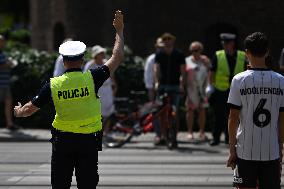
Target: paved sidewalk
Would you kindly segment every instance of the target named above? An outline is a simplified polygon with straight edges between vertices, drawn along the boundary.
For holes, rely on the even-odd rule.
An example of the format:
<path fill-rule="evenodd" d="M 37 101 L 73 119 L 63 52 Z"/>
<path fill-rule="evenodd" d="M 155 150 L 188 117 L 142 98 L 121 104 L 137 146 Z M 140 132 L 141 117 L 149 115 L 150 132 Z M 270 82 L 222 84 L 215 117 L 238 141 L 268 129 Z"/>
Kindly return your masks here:
<path fill-rule="evenodd" d="M 51 138 L 51 134 L 49 129 L 20 129 L 15 131 L 11 131 L 5 128 L 0 128 L 0 141 L 13 142 L 24 142 L 24 141 L 28 142 L 43 141 L 47 141 Z M 146 133 L 148 134 L 143 134 L 140 136 L 135 139 L 142 140 L 150 140 L 154 138 L 154 134 L 152 133 Z M 178 136 L 178 140 L 182 142 L 188 142 L 188 139 L 186 138 L 187 134 L 186 132 L 179 132 Z M 202 142 L 197 139 L 198 137 L 198 133 L 194 133 L 194 135 L 196 139 L 192 140 L 191 139 L 191 143 L 200 143 Z M 211 139 L 211 133 L 207 132 L 206 135 L 208 139 Z"/>
<path fill-rule="evenodd" d="M 222 143 L 218 146 L 211 147 L 207 142 L 203 142 L 196 140 L 190 141 L 186 139 L 186 132 L 180 132 L 178 136 L 179 148 L 175 150 L 169 150 L 164 146 L 154 146 L 153 142 L 154 134 L 150 133 L 136 137 L 120 149 L 103 148 L 103 151 L 99 153 L 99 166 L 100 180 L 98 189 L 163 189 L 232 189 L 233 171 L 225 166 L 228 155 L 228 146 Z M 50 137 L 50 131 L 38 129 L 23 129 L 13 132 L 0 128 L 0 189 L 50 189 L 50 167 L 51 145 L 48 141 Z M 76 189 L 76 181 L 74 176 L 71 189 Z M 210 137 L 210 133 L 206 134 Z M 284 179 L 282 174 L 282 181 Z"/>
<path fill-rule="evenodd" d="M 51 135 L 50 130 L 42 129 L 20 129 L 15 131 L 11 131 L 7 129 L 3 128 L 1 128 L 0 131 L 0 141 L 11 142 L 23 142 L 44 141 L 48 141 L 51 137 Z"/>

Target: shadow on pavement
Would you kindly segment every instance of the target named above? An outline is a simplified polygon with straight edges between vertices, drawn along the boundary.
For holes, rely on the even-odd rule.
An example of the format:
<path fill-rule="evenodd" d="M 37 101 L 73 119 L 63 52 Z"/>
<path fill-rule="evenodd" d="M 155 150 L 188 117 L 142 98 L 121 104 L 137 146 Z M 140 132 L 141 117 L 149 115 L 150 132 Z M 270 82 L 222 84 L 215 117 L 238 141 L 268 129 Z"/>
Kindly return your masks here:
<path fill-rule="evenodd" d="M 45 142 L 49 141 L 49 138 L 47 137 L 40 137 L 34 134 L 28 132 L 30 131 L 26 130 L 22 130 L 22 129 L 11 131 L 7 129 L 1 129 L 0 132 L 0 142 Z"/>

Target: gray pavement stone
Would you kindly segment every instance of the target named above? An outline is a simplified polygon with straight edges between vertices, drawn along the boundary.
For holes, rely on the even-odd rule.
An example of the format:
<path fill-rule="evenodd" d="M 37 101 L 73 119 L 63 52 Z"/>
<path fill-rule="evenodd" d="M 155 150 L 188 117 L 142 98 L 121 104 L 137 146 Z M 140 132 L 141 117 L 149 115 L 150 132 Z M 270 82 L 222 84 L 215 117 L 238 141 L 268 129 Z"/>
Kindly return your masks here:
<path fill-rule="evenodd" d="M 181 189 L 227 189 L 231 188 L 232 175 L 232 171 L 225 166 L 226 159 L 228 154 L 227 146 L 223 144 L 214 148 L 205 143 L 201 143 L 197 141 L 188 141 L 186 138 L 186 133 L 179 133 L 180 149 L 170 151 L 163 147 L 155 147 L 152 142 L 154 135 L 150 133 L 133 139 L 133 141 L 118 149 L 111 149 L 103 148 L 103 151 L 99 153 L 99 168 L 100 178 L 99 189 L 112 189 L 116 188 L 121 189 L 145 189 L 143 188 L 164 189 L 174 188 Z M 19 130 L 26 134 L 10 135 L 4 129 L 0 130 L 0 189 L 45 189 L 50 188 L 50 166 L 51 146 L 49 142 L 50 134 L 49 130 Z M 72 188 L 76 188 L 75 176 L 73 177 Z M 19 140 L 12 137 L 23 137 Z M 25 135 L 31 135 L 32 140 Z M 283 174 L 282 179 L 284 180 Z"/>

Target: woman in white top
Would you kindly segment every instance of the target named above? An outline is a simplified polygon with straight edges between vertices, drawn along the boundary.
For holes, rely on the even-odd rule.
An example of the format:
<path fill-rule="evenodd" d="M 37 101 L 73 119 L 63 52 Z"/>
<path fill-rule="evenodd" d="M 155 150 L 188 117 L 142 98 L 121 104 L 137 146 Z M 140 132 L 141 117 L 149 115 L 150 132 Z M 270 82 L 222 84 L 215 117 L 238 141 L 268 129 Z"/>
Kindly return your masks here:
<path fill-rule="evenodd" d="M 206 138 L 204 131 L 206 115 L 205 114 L 205 109 L 208 105 L 206 96 L 205 91 L 207 84 L 208 69 L 210 62 L 206 56 L 201 54 L 203 50 L 203 46 L 200 42 L 196 41 L 190 44 L 189 51 L 193 54 L 186 58 L 186 84 L 187 96 L 186 101 L 187 113 L 188 139 L 193 139 L 193 129 L 194 111 L 198 109 L 198 124 L 200 128 L 199 133 L 199 138 L 204 141 Z"/>
<path fill-rule="evenodd" d="M 109 126 L 108 118 L 115 112 L 114 99 L 114 95 L 116 91 L 116 85 L 114 80 L 112 76 L 106 80 L 103 84 L 98 91 L 98 94 L 100 98 L 101 102 L 101 111 L 103 118 L 103 124 L 104 132 L 105 134 L 108 130 Z M 98 45 L 97 45 L 92 48 L 92 55 L 93 59 L 87 62 L 85 66 L 84 67 L 84 71 L 86 71 L 90 69 L 94 69 L 104 65 L 106 61 L 105 56 L 106 49 Z"/>

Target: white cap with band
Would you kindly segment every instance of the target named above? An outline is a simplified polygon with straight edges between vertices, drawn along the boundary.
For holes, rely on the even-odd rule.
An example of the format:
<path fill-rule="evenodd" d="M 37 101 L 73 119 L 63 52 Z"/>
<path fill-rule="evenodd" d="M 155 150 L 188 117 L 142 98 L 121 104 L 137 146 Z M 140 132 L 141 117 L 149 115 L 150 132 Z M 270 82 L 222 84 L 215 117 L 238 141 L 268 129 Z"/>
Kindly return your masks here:
<path fill-rule="evenodd" d="M 59 52 L 63 57 L 65 59 L 70 61 L 74 61 L 80 59 L 84 56 L 84 52 L 86 51 L 86 46 L 83 42 L 79 41 L 67 41 L 62 44 L 61 44 L 59 48 Z"/>

